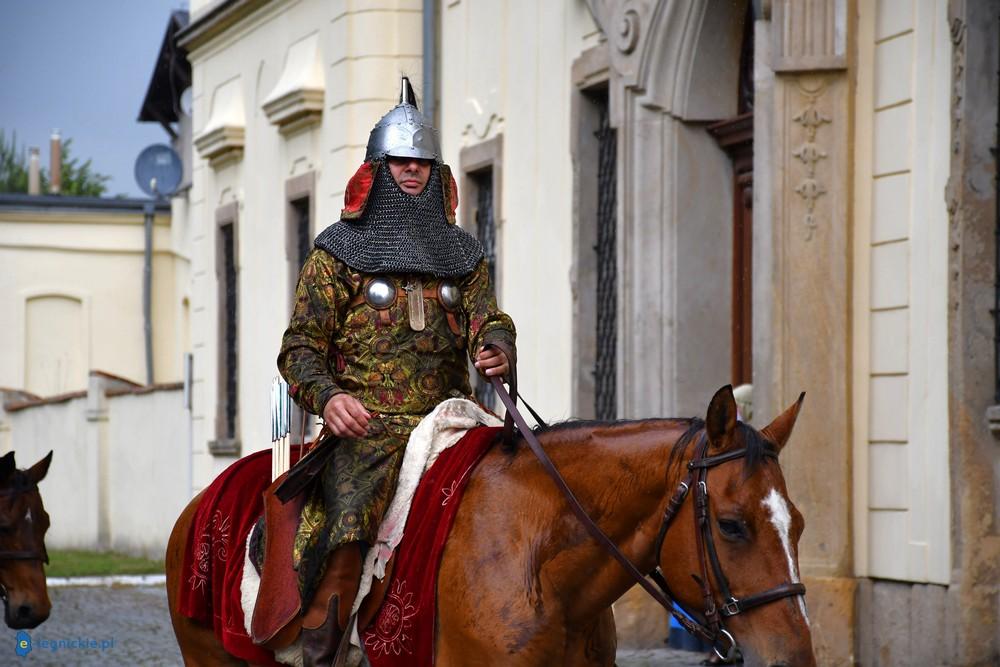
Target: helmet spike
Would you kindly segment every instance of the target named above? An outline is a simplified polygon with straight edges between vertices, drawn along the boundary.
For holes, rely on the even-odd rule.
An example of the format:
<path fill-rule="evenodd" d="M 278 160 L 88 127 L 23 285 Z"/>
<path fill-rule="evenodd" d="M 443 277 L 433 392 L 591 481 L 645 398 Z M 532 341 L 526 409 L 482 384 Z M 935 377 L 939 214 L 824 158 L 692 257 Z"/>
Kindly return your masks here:
<path fill-rule="evenodd" d="M 417 108 L 416 97 L 408 77 L 403 75 L 401 78 L 401 84 L 399 104 L 407 104 Z"/>

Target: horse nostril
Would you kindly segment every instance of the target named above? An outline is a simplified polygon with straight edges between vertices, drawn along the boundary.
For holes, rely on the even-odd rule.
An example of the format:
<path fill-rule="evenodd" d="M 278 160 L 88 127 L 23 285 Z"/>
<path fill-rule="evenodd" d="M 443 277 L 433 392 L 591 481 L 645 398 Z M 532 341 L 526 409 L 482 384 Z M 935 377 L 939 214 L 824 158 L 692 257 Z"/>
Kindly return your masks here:
<path fill-rule="evenodd" d="M 32 608 L 27 605 L 22 605 L 17 608 L 16 615 L 17 619 L 21 620 L 26 619 L 30 617 L 32 612 Z"/>

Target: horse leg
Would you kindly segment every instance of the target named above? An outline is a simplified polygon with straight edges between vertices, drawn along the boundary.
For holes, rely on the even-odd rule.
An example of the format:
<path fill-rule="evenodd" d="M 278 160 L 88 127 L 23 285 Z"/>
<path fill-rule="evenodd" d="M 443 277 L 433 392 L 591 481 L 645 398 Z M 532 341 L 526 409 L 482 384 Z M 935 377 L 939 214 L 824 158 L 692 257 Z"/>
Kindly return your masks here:
<path fill-rule="evenodd" d="M 188 536 L 195 513 L 201 500 L 202 494 L 198 494 L 181 513 L 171 533 L 168 543 L 165 558 L 166 582 L 170 615 L 174 631 L 185 665 L 191 667 L 225 665 L 244 667 L 246 663 L 233 657 L 225 651 L 210 627 L 206 627 L 180 614 L 177 608 L 180 590 L 183 579 L 181 570 L 183 565 Z"/>

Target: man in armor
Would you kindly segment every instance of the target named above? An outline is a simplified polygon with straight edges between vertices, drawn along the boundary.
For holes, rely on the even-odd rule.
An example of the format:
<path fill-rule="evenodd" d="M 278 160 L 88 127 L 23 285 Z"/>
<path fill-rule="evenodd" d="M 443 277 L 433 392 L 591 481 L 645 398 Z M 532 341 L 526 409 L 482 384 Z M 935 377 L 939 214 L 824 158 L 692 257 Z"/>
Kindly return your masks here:
<path fill-rule="evenodd" d="M 481 244 L 454 223 L 458 189 L 447 165 L 443 164 L 436 131 L 418 110 L 410 83 L 403 77 L 400 103 L 386 114 L 371 131 L 365 161 L 347 186 L 341 219 L 320 234 L 300 273 L 292 318 L 283 338 L 277 363 L 295 401 L 306 411 L 320 415 L 338 440 L 305 505 L 293 548 L 302 602 L 302 635 L 305 666 L 331 664 L 345 630 L 358 587 L 364 551 L 374 542 L 380 522 L 392 498 L 410 431 L 440 402 L 451 397 L 472 398 L 466 355 L 483 376 L 506 375 L 514 363 L 515 328 L 510 318 L 498 309 Z"/>

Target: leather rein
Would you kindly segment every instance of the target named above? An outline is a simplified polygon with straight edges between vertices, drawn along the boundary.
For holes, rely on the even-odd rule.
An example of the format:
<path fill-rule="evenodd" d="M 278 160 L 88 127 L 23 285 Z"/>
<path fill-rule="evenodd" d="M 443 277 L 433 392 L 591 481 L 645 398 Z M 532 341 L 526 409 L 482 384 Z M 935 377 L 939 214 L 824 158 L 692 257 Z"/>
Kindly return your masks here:
<path fill-rule="evenodd" d="M 579 502 L 516 407 L 517 394 L 515 373 L 511 372 L 510 393 L 505 389 L 500 378 L 493 375 L 490 381 L 505 407 L 504 442 L 513 444 L 513 428 L 515 424 L 523 437 L 566 498 L 573 512 L 589 533 L 657 603 L 667 611 L 690 633 L 708 642 L 720 659 L 728 661 L 736 658 L 739 652 L 736 640 L 724 627 L 723 619 L 732 617 L 756 607 L 789 597 L 806 594 L 802 583 L 787 583 L 738 599 L 732 593 L 718 557 L 710 524 L 707 477 L 709 468 L 744 457 L 747 452 L 745 448 L 707 457 L 708 437 L 703 433 L 687 466 L 687 474 L 679 484 L 668 502 L 655 543 L 655 553 L 658 559 L 667 531 L 691 490 L 695 489 L 695 534 L 701 574 L 692 576 L 701 588 L 705 609 L 699 613 L 704 622 L 693 620 L 695 615 L 684 609 L 670 590 L 659 566 L 644 574 L 629 560 L 594 522 Z M 709 564 L 724 602 L 719 606 L 710 585 Z M 777 460 L 777 453 L 765 452 L 765 456 Z M 544 426 L 533 409 L 527 406 L 535 419 Z M 720 650 L 719 639 L 723 639 L 729 645 Z"/>
<path fill-rule="evenodd" d="M 17 550 L 0 550 L 0 562 L 6 561 L 29 560 L 37 560 L 47 564 L 49 563 L 48 555 L 43 543 L 40 549 L 36 548 Z M 0 497 L 10 497 L 12 500 L 20 495 L 29 493 L 33 491 L 37 492 L 38 487 L 33 482 L 32 484 L 5 489 L 0 489 Z"/>

